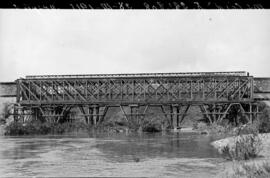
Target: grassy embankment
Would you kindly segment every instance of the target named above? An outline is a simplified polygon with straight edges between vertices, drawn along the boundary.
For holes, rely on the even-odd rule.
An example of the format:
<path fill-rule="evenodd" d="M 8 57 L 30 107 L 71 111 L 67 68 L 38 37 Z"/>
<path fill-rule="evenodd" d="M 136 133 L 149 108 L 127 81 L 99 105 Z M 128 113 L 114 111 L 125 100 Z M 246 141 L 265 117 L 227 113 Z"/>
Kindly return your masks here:
<path fill-rule="evenodd" d="M 229 137 L 213 142 L 213 146 L 217 149 L 226 161 L 224 171 L 216 177 L 239 178 L 239 177 L 258 178 L 266 178 L 270 177 L 270 108 L 267 106 L 263 106 L 263 113 L 257 121 L 240 126 L 234 129 L 235 132 Z"/>

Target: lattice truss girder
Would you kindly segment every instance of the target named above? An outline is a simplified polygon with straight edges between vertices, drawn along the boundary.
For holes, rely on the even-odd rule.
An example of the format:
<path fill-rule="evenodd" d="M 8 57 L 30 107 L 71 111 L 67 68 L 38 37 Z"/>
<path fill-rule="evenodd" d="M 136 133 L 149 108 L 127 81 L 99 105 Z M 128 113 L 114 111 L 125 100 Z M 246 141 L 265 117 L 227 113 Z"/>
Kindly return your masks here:
<path fill-rule="evenodd" d="M 155 103 L 160 102 L 165 103 L 170 102 L 193 101 L 231 101 L 252 100 L 253 88 L 253 78 L 244 76 L 231 77 L 225 76 L 227 77 L 206 77 L 172 78 L 157 78 L 111 79 L 54 79 L 46 80 L 22 79 L 18 80 L 18 100 L 21 102 L 34 103 L 81 102 L 89 103 L 104 102 L 150 102 Z"/>

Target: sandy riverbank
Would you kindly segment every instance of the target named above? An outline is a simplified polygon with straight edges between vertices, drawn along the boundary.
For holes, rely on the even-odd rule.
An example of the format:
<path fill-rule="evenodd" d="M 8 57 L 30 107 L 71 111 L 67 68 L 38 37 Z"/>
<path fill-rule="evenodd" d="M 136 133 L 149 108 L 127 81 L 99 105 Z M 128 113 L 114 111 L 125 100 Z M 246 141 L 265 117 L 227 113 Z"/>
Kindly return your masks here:
<path fill-rule="evenodd" d="M 218 177 L 234 177 L 231 175 L 233 175 L 236 169 L 237 168 L 243 164 L 248 165 L 250 165 L 261 166 L 262 164 L 267 162 L 270 163 L 270 133 L 266 133 L 268 134 L 260 134 L 257 136 L 261 139 L 262 143 L 262 151 L 258 154 L 260 155 L 258 158 L 246 161 L 228 161 L 224 160 L 224 165 L 223 163 L 224 169 L 225 170 L 216 176 Z M 236 140 L 239 139 L 239 136 L 233 136 L 235 137 L 230 137 L 212 142 L 211 144 L 220 152 L 225 146 L 229 146 L 230 147 L 234 146 Z"/>

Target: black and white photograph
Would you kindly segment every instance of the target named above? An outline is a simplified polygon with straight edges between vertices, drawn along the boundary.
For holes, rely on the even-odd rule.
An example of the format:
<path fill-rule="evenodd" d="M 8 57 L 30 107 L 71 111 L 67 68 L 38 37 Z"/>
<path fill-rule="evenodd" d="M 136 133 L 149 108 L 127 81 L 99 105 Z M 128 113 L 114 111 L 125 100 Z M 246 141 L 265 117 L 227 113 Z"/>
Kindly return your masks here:
<path fill-rule="evenodd" d="M 9 4 L 14 8 L 0 10 L 0 177 L 161 177 L 184 178 L 270 178 L 270 11 L 266 9 L 163 9 L 89 9 L 90 5 L 83 9 L 74 4 L 66 9 L 53 9 L 52 7 L 20 8 L 15 4 Z M 188 5 L 179 1 L 181 7 Z"/>

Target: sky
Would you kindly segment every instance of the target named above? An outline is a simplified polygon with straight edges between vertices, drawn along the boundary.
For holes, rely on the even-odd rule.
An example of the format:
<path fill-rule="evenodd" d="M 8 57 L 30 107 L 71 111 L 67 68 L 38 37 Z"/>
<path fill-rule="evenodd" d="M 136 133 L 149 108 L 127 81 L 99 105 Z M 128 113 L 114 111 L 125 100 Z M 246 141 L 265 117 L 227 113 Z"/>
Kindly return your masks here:
<path fill-rule="evenodd" d="M 270 77 L 270 10 L 131 10 L 127 11 L 121 10 L 32 10 L 0 9 L 0 82 L 9 81 L 28 75 L 68 74 L 133 73 L 176 72 L 201 72 L 224 71 L 247 71 L 255 77 Z"/>

